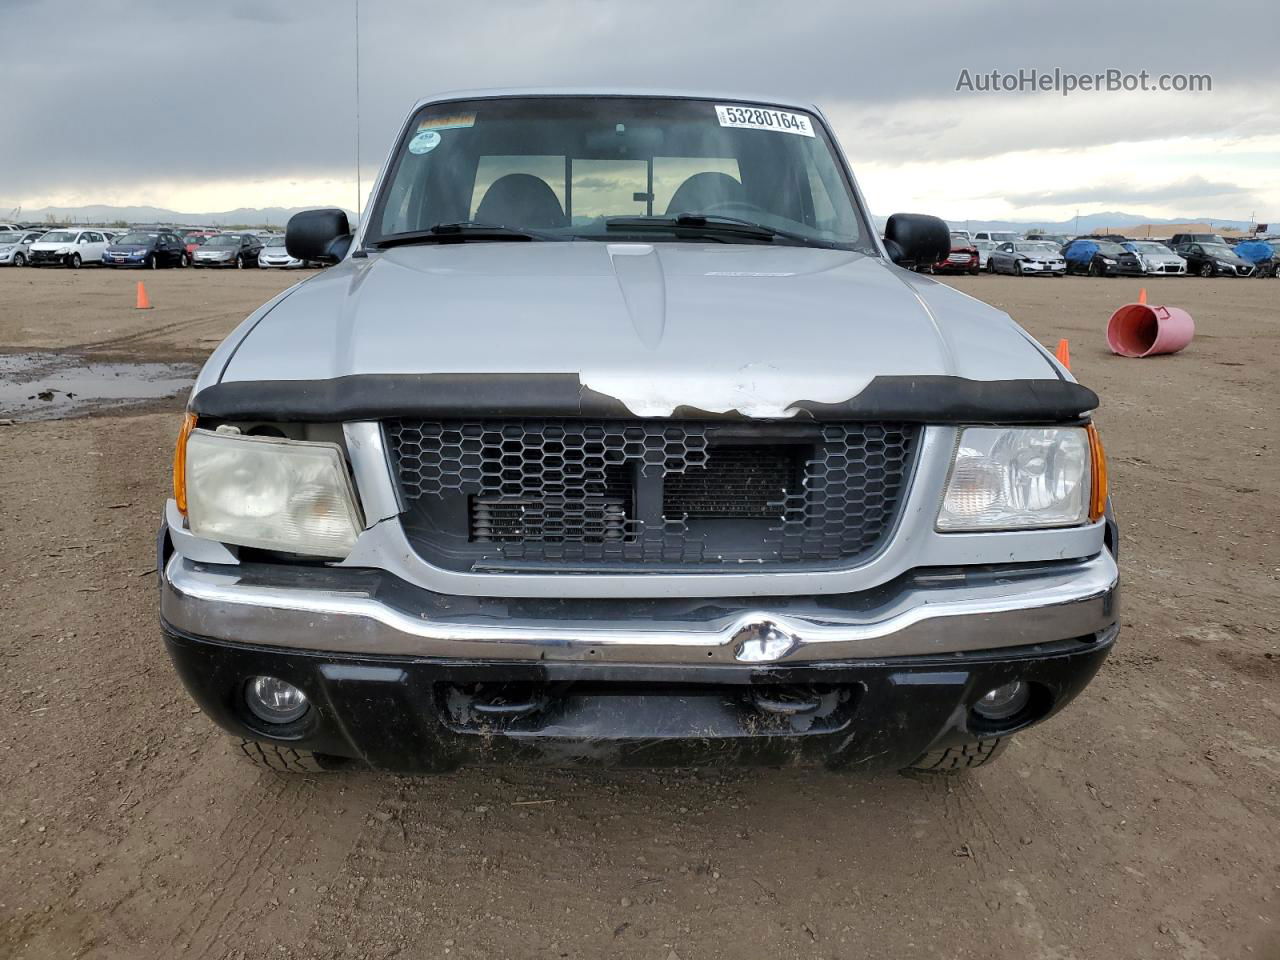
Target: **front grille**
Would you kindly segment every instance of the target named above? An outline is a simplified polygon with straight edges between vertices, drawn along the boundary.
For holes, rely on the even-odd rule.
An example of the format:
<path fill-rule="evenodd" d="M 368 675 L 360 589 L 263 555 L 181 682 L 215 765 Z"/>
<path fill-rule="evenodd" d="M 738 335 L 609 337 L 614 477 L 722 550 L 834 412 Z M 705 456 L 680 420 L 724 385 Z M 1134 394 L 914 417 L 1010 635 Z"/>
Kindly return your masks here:
<path fill-rule="evenodd" d="M 697 565 L 701 568 L 849 563 L 875 553 L 892 527 L 918 443 L 918 427 L 891 423 L 736 423 L 725 421 L 530 420 L 388 420 L 384 426 L 406 509 L 403 528 L 417 552 L 431 563 L 454 570 L 609 570 L 632 565 L 648 569 Z"/>

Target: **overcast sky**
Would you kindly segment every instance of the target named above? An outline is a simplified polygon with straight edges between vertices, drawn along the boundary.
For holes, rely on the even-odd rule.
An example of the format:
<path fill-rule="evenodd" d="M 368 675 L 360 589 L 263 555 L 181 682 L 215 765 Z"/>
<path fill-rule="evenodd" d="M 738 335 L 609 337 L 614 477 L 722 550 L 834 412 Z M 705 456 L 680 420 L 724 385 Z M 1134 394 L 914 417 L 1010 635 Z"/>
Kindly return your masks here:
<path fill-rule="evenodd" d="M 976 0 L 879 4 L 816 0 L 787 3 L 746 0 L 651 0 L 646 2 L 361 0 L 361 164 L 366 192 L 407 109 L 421 96 L 444 90 L 512 85 L 629 85 L 785 94 L 818 103 L 828 113 L 876 214 L 912 209 L 953 218 L 1061 218 L 1097 211 L 1280 221 L 1280 13 L 1274 0 L 1237 0 L 1218 7 L 1200 0 L 1123 0 L 1097 5 Z M 188 211 L 335 204 L 355 208 L 354 0 L 93 0 L 0 0 L 0 218 L 16 205 L 147 204 Z M 1021 69 L 1211 74 L 1212 93 L 956 93 L 959 74 Z"/>

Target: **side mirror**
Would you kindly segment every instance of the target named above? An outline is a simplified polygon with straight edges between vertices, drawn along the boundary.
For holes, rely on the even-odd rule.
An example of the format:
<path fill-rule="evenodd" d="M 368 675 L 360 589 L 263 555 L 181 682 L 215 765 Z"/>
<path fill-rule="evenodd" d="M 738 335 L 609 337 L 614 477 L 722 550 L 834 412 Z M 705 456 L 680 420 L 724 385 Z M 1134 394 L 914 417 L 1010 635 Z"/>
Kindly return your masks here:
<path fill-rule="evenodd" d="M 304 211 L 292 216 L 288 222 L 286 232 L 286 247 L 290 255 L 297 259 L 335 263 L 344 258 L 352 240 L 352 236 L 347 216 L 342 210 L 334 208 Z"/>
<path fill-rule="evenodd" d="M 886 225 L 885 245 L 891 259 L 898 264 L 933 264 L 947 256 L 951 250 L 950 230 L 943 220 L 929 215 L 900 213 L 890 216 Z"/>

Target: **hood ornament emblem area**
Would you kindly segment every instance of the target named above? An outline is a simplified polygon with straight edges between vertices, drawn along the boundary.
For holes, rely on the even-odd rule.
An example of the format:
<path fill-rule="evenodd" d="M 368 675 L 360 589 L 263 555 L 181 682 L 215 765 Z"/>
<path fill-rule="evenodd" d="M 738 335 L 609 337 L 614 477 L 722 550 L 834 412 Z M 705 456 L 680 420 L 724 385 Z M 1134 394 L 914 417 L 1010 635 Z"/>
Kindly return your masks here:
<path fill-rule="evenodd" d="M 784 657 L 798 646 L 800 642 L 798 637 L 785 630 L 772 620 L 762 619 L 743 624 L 733 635 L 735 657 L 738 661 L 755 663 L 776 661 Z"/>

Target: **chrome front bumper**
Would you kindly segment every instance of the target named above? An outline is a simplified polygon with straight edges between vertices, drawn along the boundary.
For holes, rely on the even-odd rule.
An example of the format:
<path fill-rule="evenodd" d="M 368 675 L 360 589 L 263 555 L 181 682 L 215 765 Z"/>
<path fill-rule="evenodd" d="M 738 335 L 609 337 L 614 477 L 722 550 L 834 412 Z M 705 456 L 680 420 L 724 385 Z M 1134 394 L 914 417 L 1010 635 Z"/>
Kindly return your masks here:
<path fill-rule="evenodd" d="M 1112 555 L 1105 550 L 1088 560 L 1003 568 L 930 568 L 906 574 L 876 588 L 854 594 L 792 597 L 573 600 L 458 597 L 428 592 L 379 570 L 258 564 L 200 564 L 173 552 L 161 567 L 161 616 L 166 625 L 188 636 L 244 644 L 349 654 L 502 661 L 537 661 L 672 664 L 788 664 L 1000 649 L 1096 635 L 1118 620 L 1118 570 Z"/>

